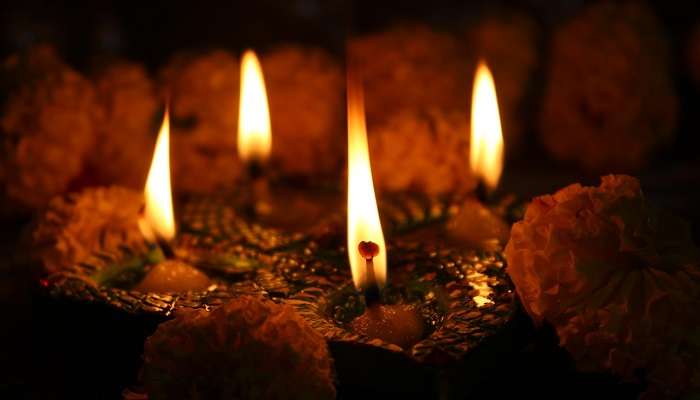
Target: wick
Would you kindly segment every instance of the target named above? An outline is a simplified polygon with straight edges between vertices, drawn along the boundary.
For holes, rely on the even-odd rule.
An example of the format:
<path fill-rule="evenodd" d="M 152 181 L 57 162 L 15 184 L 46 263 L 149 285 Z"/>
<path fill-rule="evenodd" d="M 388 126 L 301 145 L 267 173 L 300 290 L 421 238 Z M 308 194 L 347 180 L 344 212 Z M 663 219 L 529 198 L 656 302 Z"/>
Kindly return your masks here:
<path fill-rule="evenodd" d="M 361 256 L 365 259 L 367 283 L 364 291 L 366 303 L 368 307 L 378 302 L 380 297 L 380 292 L 374 272 L 373 258 L 379 253 L 379 246 L 375 243 L 371 241 L 361 241 L 358 246 L 358 250 Z"/>
<path fill-rule="evenodd" d="M 150 243 L 151 241 L 148 237 L 155 237 L 155 245 L 159 247 L 166 259 L 174 259 L 175 255 L 174 251 L 170 243 L 166 240 L 159 236 L 148 224 L 145 220 L 145 204 L 143 204 L 139 210 L 139 218 L 138 223 L 143 235 L 147 238 L 146 241 Z"/>
<path fill-rule="evenodd" d="M 254 181 L 259 179 L 263 177 L 265 168 L 264 164 L 260 159 L 254 158 L 247 163 L 247 167 L 248 177 Z"/>
<path fill-rule="evenodd" d="M 489 189 L 486 185 L 482 179 L 479 179 L 478 183 L 475 189 L 475 195 L 478 201 L 485 205 L 489 203 L 493 200 L 493 190 Z"/>
<path fill-rule="evenodd" d="M 173 249 L 170 243 L 167 241 L 161 238 L 157 238 L 157 244 L 158 246 L 161 250 L 166 258 L 167 259 L 173 259 L 175 258 L 175 254 Z"/>
<path fill-rule="evenodd" d="M 267 162 L 258 158 L 254 158 L 246 163 L 247 177 L 249 183 L 252 188 L 249 199 L 245 207 L 245 213 L 252 218 L 269 215 L 271 211 L 269 187 L 267 176 Z"/>

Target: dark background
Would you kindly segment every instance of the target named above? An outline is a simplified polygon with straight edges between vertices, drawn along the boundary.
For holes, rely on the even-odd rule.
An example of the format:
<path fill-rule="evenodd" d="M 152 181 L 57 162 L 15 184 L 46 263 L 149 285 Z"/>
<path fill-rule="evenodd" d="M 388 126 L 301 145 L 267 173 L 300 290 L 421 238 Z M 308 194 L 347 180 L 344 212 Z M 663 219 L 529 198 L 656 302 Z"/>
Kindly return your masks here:
<path fill-rule="evenodd" d="M 286 42 L 298 42 L 323 47 L 342 58 L 348 36 L 380 30 L 402 21 L 418 21 L 430 24 L 439 30 L 454 31 L 494 10 L 515 9 L 527 13 L 538 21 L 544 32 L 541 55 L 546 65 L 547 41 L 556 27 L 582 9 L 588 2 L 581 0 L 553 1 L 542 0 L 478 1 L 439 0 L 430 1 L 310 0 L 201 1 L 135 2 L 125 1 L 63 2 L 27 0 L 23 1 L 4 1 L 0 8 L 0 56 L 5 56 L 36 43 L 49 42 L 55 45 L 71 65 L 85 72 L 114 58 L 126 58 L 144 63 L 154 73 L 177 51 L 225 48 L 237 53 L 250 47 L 261 50 Z M 690 32 L 700 20 L 700 1 L 649 0 L 649 4 L 662 22 L 671 40 L 673 76 L 680 99 L 679 123 L 672 147 L 659 154 L 654 163 L 639 174 L 646 191 L 672 192 L 681 188 L 686 199 L 688 192 L 697 192 L 697 178 L 700 173 L 694 137 L 700 132 L 700 86 L 692 83 L 688 75 L 686 52 Z M 550 173 L 553 169 L 547 153 L 541 150 L 533 132 L 530 132 L 530 149 L 506 168 L 504 187 L 527 196 L 547 192 L 571 182 L 597 183 L 598 176 L 588 174 L 569 165 L 556 165 L 556 174 L 548 179 L 522 185 L 521 172 L 529 173 L 539 168 Z M 700 213 L 690 200 L 660 198 L 659 201 L 688 217 L 699 218 Z"/>
<path fill-rule="evenodd" d="M 419 20 L 445 30 L 455 29 L 493 8 L 515 8 L 526 12 L 537 19 L 545 31 L 549 32 L 585 5 L 585 1 L 524 0 L 520 1 L 450 1 L 290 0 L 129 2 L 123 1 L 62 2 L 27 0 L 4 0 L 0 6 L 0 56 L 5 56 L 39 42 L 52 42 L 71 65 L 85 72 L 114 56 L 144 62 L 153 73 L 176 51 L 186 49 L 227 48 L 236 52 L 248 47 L 263 49 L 285 42 L 299 42 L 322 46 L 342 58 L 346 38 L 351 35 L 375 31 L 404 20 Z M 0 235 L 0 309 L 4 315 L 0 321 L 0 398 L 118 398 L 119 390 L 136 379 L 137 366 L 125 354 L 133 353 L 140 339 L 114 329 L 122 323 L 119 315 L 69 308 L 45 300 L 39 293 L 34 277 L 13 263 L 17 241 L 27 226 L 21 224 L 3 224 Z M 700 165 L 695 137 L 700 133 L 700 94 L 688 77 L 685 50 L 690 31 L 700 20 L 700 2 L 656 0 L 649 2 L 669 33 L 673 48 L 672 68 L 681 102 L 680 120 L 675 143 L 639 175 L 646 192 L 651 199 L 691 221 L 697 243 L 700 218 Z M 556 348 L 556 339 L 545 329 L 532 338 L 523 351 L 514 356 L 478 393 L 495 397 L 514 394 L 555 396 L 563 386 L 567 397 L 586 398 L 603 392 L 618 397 L 634 397 L 639 388 L 618 382 L 611 377 L 576 374 L 567 355 Z M 524 197 L 549 192 L 572 182 L 596 183 L 598 178 L 568 165 L 553 164 L 531 134 L 530 149 L 506 167 L 503 187 Z M 145 321 L 138 329 L 153 329 Z"/>

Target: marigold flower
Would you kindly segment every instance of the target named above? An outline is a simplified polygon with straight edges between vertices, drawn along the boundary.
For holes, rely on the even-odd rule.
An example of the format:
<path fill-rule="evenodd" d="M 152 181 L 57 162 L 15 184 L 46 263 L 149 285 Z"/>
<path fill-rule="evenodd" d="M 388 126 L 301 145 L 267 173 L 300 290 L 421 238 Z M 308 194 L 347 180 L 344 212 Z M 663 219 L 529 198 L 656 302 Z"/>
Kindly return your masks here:
<path fill-rule="evenodd" d="M 407 109 L 423 112 L 431 108 L 446 110 L 466 108 L 469 94 L 468 81 L 468 68 L 465 56 L 467 50 L 460 47 L 457 40 L 448 34 L 437 32 L 423 25 L 404 25 L 379 33 L 359 37 L 351 41 L 349 47 L 350 62 L 357 67 L 363 78 L 367 119 L 369 124 L 393 117 L 399 112 Z"/>
<path fill-rule="evenodd" d="M 87 259 L 96 252 L 107 252 L 116 251 L 119 246 L 141 246 L 145 242 L 138 227 L 138 217 L 143 204 L 143 193 L 117 186 L 90 188 L 81 192 L 58 197 L 51 201 L 46 211 L 42 214 L 32 235 L 33 241 L 39 252 L 44 269 L 50 273 L 72 266 Z"/>
<path fill-rule="evenodd" d="M 209 193 L 222 189 L 231 188 L 241 173 L 241 167 L 236 155 L 236 136 L 238 119 L 239 75 L 239 64 L 237 58 L 225 51 L 216 50 L 198 56 L 184 55 L 176 56 L 160 74 L 170 103 L 171 117 L 171 131 L 172 173 L 174 190 L 182 192 Z"/>
<path fill-rule="evenodd" d="M 3 149 L 0 156 L 0 185 L 4 186 L 5 195 L 17 206 L 30 210 L 45 206 L 51 198 L 68 190 L 70 185 L 81 175 L 87 153 L 94 148 L 94 125 L 100 118 L 93 87 L 90 82 L 61 61 L 51 47 L 41 46 L 32 49 L 26 53 L 9 57 L 2 66 L 2 75 L 10 86 L 6 88 L 9 95 L 3 105 L 0 120 L 0 138 Z"/>
<path fill-rule="evenodd" d="M 677 99 L 669 69 L 668 43 L 659 23 L 649 8 L 640 2 L 597 2 L 561 28 L 553 39 L 548 83 L 545 90 L 540 125 L 541 139 L 545 147 L 557 159 L 574 162 L 593 172 L 629 172 L 641 168 L 657 150 L 671 141 L 676 123 Z"/>
<path fill-rule="evenodd" d="M 564 347 L 569 351 L 582 369 L 609 370 L 625 378 L 634 379 L 637 371 L 643 371 L 651 389 L 660 393 L 677 394 L 694 387 L 699 389 L 697 360 L 700 356 L 699 323 L 695 314 L 700 306 L 700 250 L 692 243 L 689 226 L 685 222 L 652 207 L 643 196 L 637 179 L 622 175 L 604 176 L 600 187 L 583 187 L 576 183 L 553 194 L 535 198 L 527 209 L 524 220 L 513 225 L 506 251 L 509 273 L 526 310 L 536 322 L 546 321 L 554 326 Z"/>
<path fill-rule="evenodd" d="M 142 189 L 145 182 L 158 128 L 158 111 L 162 109 L 162 101 L 158 100 L 155 84 L 149 77 L 144 67 L 139 64 L 121 62 L 112 65 L 101 71 L 95 79 L 95 85 L 100 106 L 103 110 L 103 118 L 96 127 L 99 135 L 95 148 L 91 153 L 91 164 L 99 176 L 98 181 L 105 184 L 120 184 L 136 189 Z"/>
<path fill-rule="evenodd" d="M 435 195 L 445 194 L 457 191 L 468 191 L 476 187 L 476 181 L 470 172 L 468 164 L 468 125 L 465 113 L 457 111 L 449 113 L 433 109 L 425 113 L 411 112 L 402 112 L 371 129 L 369 135 L 369 146 L 372 162 L 372 171 L 378 190 L 387 192 L 414 191 Z"/>
<path fill-rule="evenodd" d="M 210 312 L 202 311 L 188 313 L 160 325 L 157 330 L 145 343 L 145 360 L 144 375 L 149 397 L 154 400 L 184 398 L 199 399 L 332 399 L 335 395 L 332 372 L 332 361 L 324 338 L 314 330 L 289 306 L 250 296 L 242 296 Z"/>
<path fill-rule="evenodd" d="M 319 49 L 286 46 L 264 54 L 261 61 L 268 95 L 271 118 L 271 125 L 273 136 L 272 159 L 286 175 L 336 175 L 343 162 L 344 138 L 343 134 L 344 108 L 344 74 L 340 66 L 330 55 Z"/>

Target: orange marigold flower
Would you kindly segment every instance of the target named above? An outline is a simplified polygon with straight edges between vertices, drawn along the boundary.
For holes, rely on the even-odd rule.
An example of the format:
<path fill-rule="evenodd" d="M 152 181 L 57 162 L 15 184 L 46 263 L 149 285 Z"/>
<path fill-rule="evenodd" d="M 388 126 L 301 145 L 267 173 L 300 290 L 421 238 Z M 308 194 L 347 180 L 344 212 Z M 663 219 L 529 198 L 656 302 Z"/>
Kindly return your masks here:
<path fill-rule="evenodd" d="M 600 187 L 583 187 L 576 183 L 553 194 L 535 198 L 529 206 L 524 219 L 513 226 L 506 252 L 509 273 L 526 310 L 536 322 L 546 321 L 554 326 L 564 347 L 569 351 L 582 369 L 608 370 L 632 380 L 638 371 L 643 371 L 652 391 L 670 395 L 700 387 L 697 359 L 700 355 L 700 325 L 695 314 L 700 305 L 700 250 L 692 243 L 689 226 L 685 222 L 652 207 L 643 196 L 637 179 L 622 175 L 603 176 Z"/>
<path fill-rule="evenodd" d="M 261 60 L 269 102 L 273 138 L 272 149 L 272 162 L 277 163 L 285 174 L 303 176 L 336 175 L 340 169 L 344 159 L 343 123 L 344 119 L 344 88 L 345 76 L 340 66 L 331 56 L 320 49 L 286 46 L 264 54 Z"/>
<path fill-rule="evenodd" d="M 655 152 L 671 141 L 676 123 L 678 103 L 669 68 L 669 45 L 659 22 L 651 10 L 642 2 L 597 2 L 588 7 L 584 12 L 560 28 L 552 41 L 548 83 L 545 89 L 540 124 L 541 139 L 546 149 L 557 159 L 574 162 L 591 171 L 600 172 L 629 172 L 643 167 Z"/>
<path fill-rule="evenodd" d="M 145 343 L 145 360 L 144 375 L 149 397 L 154 400 L 183 398 L 203 399 L 331 399 L 335 397 L 331 357 L 323 337 L 313 329 L 289 306 L 250 296 L 242 296 L 210 312 L 202 311 L 187 313 L 160 325 L 157 330 Z"/>
<path fill-rule="evenodd" d="M 392 117 L 401 110 L 414 109 L 421 112 L 433 107 L 445 110 L 465 108 L 469 94 L 468 85 L 468 69 L 465 56 L 467 50 L 460 46 L 457 40 L 448 34 L 437 32 L 426 26 L 420 25 L 402 25 L 386 31 L 357 38 L 351 41 L 349 45 L 350 62 L 358 67 L 363 77 L 367 119 L 369 123 Z"/>
<path fill-rule="evenodd" d="M 142 189 L 145 183 L 149 165 L 160 121 L 158 114 L 163 102 L 158 100 L 155 85 L 142 65 L 133 63 L 119 62 L 108 67 L 99 73 L 94 80 L 99 104 L 103 111 L 103 120 L 96 126 L 99 136 L 95 148 L 91 153 L 90 162 L 97 174 L 99 182 L 106 184 L 120 184 L 136 189 Z"/>
<path fill-rule="evenodd" d="M 241 167 L 236 155 L 236 136 L 238 119 L 239 75 L 239 64 L 236 57 L 225 51 L 219 50 L 199 55 L 181 55 L 174 58 L 160 73 L 171 108 L 171 142 L 173 189 L 179 192 L 209 193 L 222 189 L 231 188 L 241 173 Z"/>
<path fill-rule="evenodd" d="M 40 46 L 22 54 L 9 57 L 2 66 L 3 81 L 10 85 L 6 88 L 9 95 L 2 106 L 0 121 L 0 145 L 4 149 L 0 154 L 0 186 L 4 186 L 4 195 L 16 206 L 31 210 L 44 207 L 53 196 L 66 192 L 74 180 L 82 173 L 86 156 L 95 146 L 94 127 L 100 117 L 93 88 L 90 82 L 63 62 L 50 47 Z"/>
<path fill-rule="evenodd" d="M 424 112 L 402 112 L 370 128 L 369 137 L 369 146 L 372 162 L 372 170 L 378 190 L 387 192 L 406 191 L 413 191 L 435 195 L 472 190 L 476 185 L 476 181 L 468 168 L 468 126 L 465 111 L 445 112 L 435 109 Z"/>
<path fill-rule="evenodd" d="M 38 248 L 43 267 L 49 273 L 73 266 L 77 263 L 84 261 L 96 252 L 108 252 L 117 250 L 119 246 L 142 246 L 144 239 L 138 227 L 138 217 L 143 204 L 143 193 L 117 186 L 90 188 L 81 192 L 55 198 L 50 203 L 47 210 L 41 215 L 32 236 L 34 245 Z"/>

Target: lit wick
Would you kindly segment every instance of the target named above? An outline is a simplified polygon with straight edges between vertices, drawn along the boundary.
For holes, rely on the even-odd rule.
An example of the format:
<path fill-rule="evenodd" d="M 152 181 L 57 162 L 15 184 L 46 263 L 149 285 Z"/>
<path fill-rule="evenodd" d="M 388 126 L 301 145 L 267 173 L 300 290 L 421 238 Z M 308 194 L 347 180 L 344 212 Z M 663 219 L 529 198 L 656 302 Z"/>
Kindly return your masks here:
<path fill-rule="evenodd" d="M 163 254 L 166 259 L 174 259 L 175 255 L 174 251 L 170 242 L 165 239 L 148 226 L 145 218 L 146 206 L 144 203 L 139 210 L 139 218 L 138 223 L 141 231 L 144 236 L 148 242 L 155 244 L 161 250 Z"/>
<path fill-rule="evenodd" d="M 474 190 L 474 194 L 479 202 L 483 204 L 487 204 L 491 202 L 494 198 L 493 191 L 488 189 L 483 180 L 479 179 L 476 187 Z"/>
<path fill-rule="evenodd" d="M 484 203 L 492 199 L 499 182 L 503 167 L 503 160 L 504 146 L 495 85 L 493 77 L 485 62 L 481 61 L 478 66 L 475 74 L 471 108 L 470 145 L 469 161 L 472 172 L 479 181 L 475 195 Z"/>
<path fill-rule="evenodd" d="M 168 242 L 161 238 L 157 238 L 157 244 L 163 253 L 166 259 L 173 259 L 175 258 L 175 254 L 173 249 L 169 242 Z"/>
<path fill-rule="evenodd" d="M 174 252 L 170 244 L 176 234 L 176 227 L 173 208 L 170 172 L 169 137 L 170 135 L 168 111 L 166 107 L 161 128 L 159 132 L 144 190 L 144 198 L 145 202 L 140 212 L 138 223 L 140 229 L 144 237 L 148 242 L 157 244 L 167 258 L 174 258 Z"/>
<path fill-rule="evenodd" d="M 252 197 L 251 201 L 247 204 L 246 210 L 250 216 L 266 216 L 272 211 L 272 207 L 270 203 L 270 189 L 267 174 L 267 162 L 257 159 L 246 162 L 247 181 L 250 188 L 252 187 L 251 193 Z"/>
<path fill-rule="evenodd" d="M 361 256 L 364 258 L 366 266 L 366 282 L 364 290 L 367 307 L 378 302 L 380 297 L 380 291 L 379 286 L 375 277 L 373 258 L 379 254 L 379 246 L 375 243 L 371 241 L 361 241 L 358 246 L 358 250 Z"/>
<path fill-rule="evenodd" d="M 254 159 L 246 163 L 247 176 L 250 180 L 255 181 L 262 178 L 266 175 L 266 163 L 258 159 Z"/>
<path fill-rule="evenodd" d="M 364 112 L 364 103 L 361 84 L 357 75 L 352 73 L 349 69 L 348 76 L 347 93 L 348 153 L 347 228 L 347 251 L 354 284 L 357 289 L 365 292 L 368 304 L 377 301 L 379 297 L 379 288 L 383 287 L 387 278 L 387 252 L 378 209 L 371 170 L 369 150 Z"/>
<path fill-rule="evenodd" d="M 270 197 L 267 176 L 267 163 L 271 150 L 271 131 L 269 109 L 266 91 L 262 69 L 257 57 L 252 50 L 247 50 L 243 55 L 241 62 L 240 90 L 238 132 L 238 151 L 240 159 L 246 164 L 247 177 L 252 188 L 253 197 L 249 211 L 254 215 L 265 215 L 270 213 L 271 209 L 269 202 Z"/>

